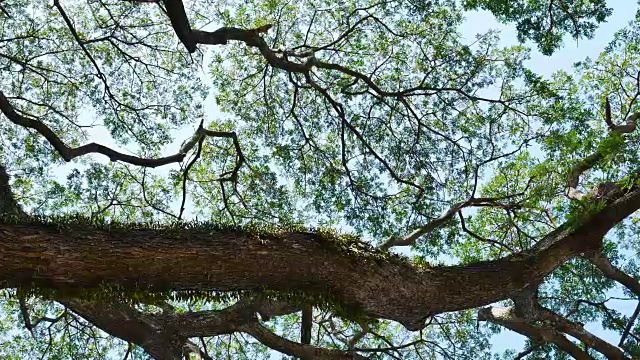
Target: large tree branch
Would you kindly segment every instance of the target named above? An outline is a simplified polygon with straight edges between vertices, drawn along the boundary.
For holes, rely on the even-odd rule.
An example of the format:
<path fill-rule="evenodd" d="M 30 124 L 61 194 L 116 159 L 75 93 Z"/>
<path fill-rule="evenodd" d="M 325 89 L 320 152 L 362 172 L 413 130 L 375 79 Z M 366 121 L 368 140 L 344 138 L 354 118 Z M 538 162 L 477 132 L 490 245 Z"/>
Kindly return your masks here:
<path fill-rule="evenodd" d="M 640 297 L 640 284 L 637 279 L 633 278 L 613 264 L 606 256 L 605 254 L 600 251 L 595 251 L 584 254 L 584 257 L 590 261 L 594 265 L 607 277 L 621 284 L 637 296 Z M 619 346 L 624 346 L 625 341 L 630 332 L 633 325 L 640 312 L 640 303 L 639 303 L 624 329 L 619 342 Z"/>
<path fill-rule="evenodd" d="M 112 335 L 141 347 L 154 358 L 160 360 L 172 360 L 180 358 L 187 338 L 177 333 L 173 327 L 158 327 L 163 325 L 154 320 L 152 315 L 143 313 L 134 309 L 129 305 L 117 302 L 102 301 L 98 302 L 75 300 L 60 300 L 61 303 L 99 328 Z"/>
<path fill-rule="evenodd" d="M 571 348 L 563 347 L 565 337 L 555 332 L 560 332 L 570 335 L 580 341 L 588 347 L 600 352 L 611 360 L 631 360 L 623 354 L 622 350 L 587 331 L 582 324 L 571 321 L 549 309 L 539 305 L 536 287 L 530 287 L 512 298 L 516 306 L 504 309 L 484 308 L 479 313 L 479 319 L 490 321 L 526 335 L 532 331 L 537 332 L 540 339 L 554 343 L 565 351 L 569 352 Z M 544 334 L 552 334 L 550 338 Z"/>
<path fill-rule="evenodd" d="M 584 257 L 597 267 L 605 276 L 623 285 L 637 296 L 640 297 L 640 284 L 637 279 L 635 279 L 624 272 L 617 267 L 600 251 L 595 251 L 593 252 L 585 253 Z"/>
<path fill-rule="evenodd" d="M 319 234 L 300 232 L 257 233 L 250 231 L 202 226 L 192 229 L 159 230 L 148 228 L 97 228 L 88 225 L 68 223 L 54 226 L 28 221 L 18 224 L 11 222 L 0 223 L 0 283 L 7 287 L 37 286 L 51 288 L 97 288 L 104 284 L 117 284 L 126 288 L 156 291 L 177 290 L 258 290 L 263 288 L 280 291 L 330 292 L 346 305 L 358 307 L 370 316 L 395 320 L 414 330 L 422 327 L 426 318 L 434 314 L 481 306 L 511 297 L 532 284 L 536 284 L 557 267 L 572 257 L 599 248 L 603 236 L 611 227 L 640 207 L 640 186 L 627 192 L 613 191 L 604 200 L 607 206 L 575 229 L 562 226 L 543 239 L 529 254 L 459 266 L 419 268 L 365 246 L 354 251 L 344 249 Z"/>
<path fill-rule="evenodd" d="M 196 50 L 196 44 L 193 38 L 191 29 L 188 18 L 186 14 L 184 6 L 181 0 L 162 0 L 166 7 L 166 12 L 169 17 L 172 26 L 178 37 L 189 53 L 194 53 Z"/>
<path fill-rule="evenodd" d="M 543 307 L 538 307 L 536 310 L 538 319 L 546 320 L 553 324 L 556 329 L 573 337 L 579 340 L 589 347 L 594 349 L 607 357 L 607 359 L 618 360 L 626 360 L 631 358 L 626 357 L 620 349 L 594 335 L 585 329 L 580 324 L 573 322 L 554 312 Z"/>
<path fill-rule="evenodd" d="M 180 335 L 187 338 L 215 336 L 225 334 L 230 334 L 237 331 L 244 325 L 254 323 L 258 321 L 256 314 L 260 314 L 262 319 L 266 320 L 272 317 L 284 315 L 300 311 L 301 306 L 296 304 L 259 299 L 252 300 L 242 299 L 235 304 L 221 310 L 213 310 L 183 313 L 179 314 L 167 313 L 155 316 L 157 321 L 176 328 Z"/>

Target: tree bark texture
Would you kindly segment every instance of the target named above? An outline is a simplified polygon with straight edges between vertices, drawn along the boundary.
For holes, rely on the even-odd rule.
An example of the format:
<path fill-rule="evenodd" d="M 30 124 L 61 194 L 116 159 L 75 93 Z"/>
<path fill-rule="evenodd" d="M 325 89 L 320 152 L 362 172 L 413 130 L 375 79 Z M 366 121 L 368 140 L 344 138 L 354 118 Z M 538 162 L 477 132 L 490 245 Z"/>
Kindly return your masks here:
<path fill-rule="evenodd" d="M 4 287 L 36 286 L 55 289 L 74 288 L 97 288 L 103 284 L 120 285 L 126 288 L 157 291 L 178 290 L 258 290 L 330 292 L 346 305 L 357 306 L 370 316 L 396 320 L 409 329 L 419 329 L 427 317 L 439 313 L 482 306 L 510 297 L 529 285 L 537 282 L 570 258 L 599 248 L 602 238 L 609 229 L 640 206 L 640 189 L 635 188 L 629 191 L 614 191 L 605 199 L 607 206 L 573 229 L 563 225 L 539 242 L 530 254 L 458 266 L 418 268 L 398 260 L 374 258 L 360 252 L 341 251 L 329 245 L 317 234 L 300 232 L 260 235 L 245 230 L 177 229 L 164 230 L 146 229 L 101 229 L 85 225 L 45 225 L 34 222 L 22 224 L 0 224 L 0 283 Z"/>

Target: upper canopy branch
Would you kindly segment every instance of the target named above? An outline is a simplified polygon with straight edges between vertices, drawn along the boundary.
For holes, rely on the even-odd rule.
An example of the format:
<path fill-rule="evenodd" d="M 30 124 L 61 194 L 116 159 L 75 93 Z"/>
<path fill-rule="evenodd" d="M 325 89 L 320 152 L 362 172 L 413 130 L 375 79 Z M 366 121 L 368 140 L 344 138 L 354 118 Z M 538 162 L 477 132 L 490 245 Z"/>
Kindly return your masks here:
<path fill-rule="evenodd" d="M 100 144 L 92 143 L 73 148 L 68 146 L 45 124 L 41 121 L 24 116 L 16 112 L 14 108 L 2 91 L 0 91 L 0 111 L 12 122 L 17 125 L 35 130 L 43 136 L 54 148 L 64 160 L 68 162 L 75 158 L 92 153 L 98 153 L 107 156 L 112 161 L 119 161 L 138 166 L 153 168 L 173 163 L 182 161 L 186 155 L 197 143 L 201 138 L 205 136 L 227 138 L 231 138 L 238 153 L 239 160 L 231 174 L 237 176 L 237 172 L 244 162 L 244 157 L 240 149 L 238 140 L 235 132 L 214 131 L 205 129 L 200 126 L 193 137 L 182 146 L 178 153 L 169 156 L 157 158 L 144 158 L 122 153 Z"/>
<path fill-rule="evenodd" d="M 567 181 L 567 196 L 572 199 L 581 199 L 584 195 L 581 191 L 577 189 L 579 182 L 579 177 L 585 172 L 597 165 L 607 154 L 603 150 L 599 149 L 592 154 L 583 159 L 574 166 L 569 173 Z M 611 106 L 607 97 L 605 104 L 605 120 L 611 133 L 614 134 L 622 134 L 634 132 L 636 128 L 636 122 L 640 117 L 640 112 L 633 113 L 627 117 L 625 124 L 615 125 L 611 119 Z"/>
<path fill-rule="evenodd" d="M 495 198 L 472 198 L 468 200 L 455 203 L 441 216 L 431 221 L 404 237 L 392 237 L 380 246 L 380 249 L 386 250 L 394 246 L 409 246 L 414 244 L 418 238 L 435 230 L 447 224 L 453 217 L 456 214 L 465 207 L 480 206 L 509 207 L 513 207 L 518 205 L 500 203 L 501 200 L 518 196 L 523 194 L 516 194 L 507 197 Z"/>
<path fill-rule="evenodd" d="M 368 76 L 364 74 L 341 65 L 322 61 L 316 58 L 313 49 L 301 52 L 292 52 L 285 50 L 272 50 L 261 35 L 270 29 L 273 25 L 269 24 L 251 29 L 245 29 L 233 27 L 222 27 L 214 31 L 207 31 L 192 29 L 189 23 L 182 0 L 163 0 L 167 9 L 167 14 L 178 37 L 190 53 L 196 52 L 196 44 L 223 45 L 232 40 L 244 42 L 248 47 L 256 47 L 271 66 L 293 73 L 309 74 L 313 67 L 329 70 L 336 71 L 354 78 L 354 82 L 362 81 L 379 96 L 392 98 L 416 95 L 433 95 L 439 92 L 455 92 L 472 101 L 481 101 L 500 104 L 516 112 L 522 113 L 508 104 L 508 100 L 481 97 L 467 92 L 460 88 L 454 87 L 443 87 L 427 86 L 422 84 L 398 91 L 384 90 Z M 292 55 L 296 58 L 306 58 L 305 62 L 296 62 L 288 60 L 287 55 Z"/>

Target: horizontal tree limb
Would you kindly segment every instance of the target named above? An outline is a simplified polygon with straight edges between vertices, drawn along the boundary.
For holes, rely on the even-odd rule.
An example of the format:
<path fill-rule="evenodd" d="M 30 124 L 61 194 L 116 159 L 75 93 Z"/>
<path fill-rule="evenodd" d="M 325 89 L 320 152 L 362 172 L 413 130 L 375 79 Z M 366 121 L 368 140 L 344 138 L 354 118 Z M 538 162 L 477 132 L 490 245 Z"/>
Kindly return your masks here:
<path fill-rule="evenodd" d="M 573 230 L 564 225 L 543 239 L 527 254 L 457 266 L 417 268 L 400 260 L 384 257 L 385 253 L 377 250 L 363 251 L 340 250 L 319 234 L 304 232 L 288 232 L 265 234 L 236 229 L 195 228 L 191 229 L 112 228 L 108 229 L 72 223 L 55 226 L 29 221 L 20 224 L 0 223 L 0 281 L 4 287 L 97 288 L 104 284 L 121 286 L 125 289 L 158 291 L 181 290 L 251 290 L 300 291 L 310 293 L 330 293 L 347 306 L 357 307 L 369 316 L 395 320 L 411 330 L 421 329 L 426 318 L 439 313 L 482 306 L 511 297 L 532 284 L 536 284 L 557 267 L 571 258 L 599 248 L 603 237 L 610 228 L 640 207 L 640 186 L 627 191 L 613 191 L 605 199 L 607 206 Z"/>

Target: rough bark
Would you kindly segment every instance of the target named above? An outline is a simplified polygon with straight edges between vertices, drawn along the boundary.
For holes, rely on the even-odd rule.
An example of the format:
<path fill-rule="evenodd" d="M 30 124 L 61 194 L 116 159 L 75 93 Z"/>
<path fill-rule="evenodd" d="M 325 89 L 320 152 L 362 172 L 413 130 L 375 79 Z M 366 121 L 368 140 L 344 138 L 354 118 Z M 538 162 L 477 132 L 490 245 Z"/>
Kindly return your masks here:
<path fill-rule="evenodd" d="M 359 307 L 370 316 L 395 320 L 412 329 L 420 329 L 426 317 L 439 313 L 483 306 L 512 296 L 528 286 L 534 284 L 570 258 L 599 248 L 603 236 L 612 226 L 640 207 L 640 187 L 627 192 L 613 191 L 605 200 L 609 205 L 573 230 L 564 225 L 540 241 L 531 254 L 460 266 L 419 269 L 394 260 L 375 260 L 364 255 L 338 251 L 322 242 L 316 233 L 288 233 L 259 236 L 243 230 L 208 230 L 100 229 L 82 225 L 51 226 L 34 223 L 24 224 L 0 224 L 0 282 L 5 287 L 37 286 L 51 288 L 96 288 L 103 284 L 117 284 L 129 289 L 172 290 L 255 290 L 261 289 L 330 292 L 346 304 Z"/>
<path fill-rule="evenodd" d="M 515 254 L 506 258 L 461 266 L 416 268 L 406 263 L 336 249 L 326 245 L 317 234 L 292 232 L 275 235 L 257 235 L 249 231 L 197 229 L 169 230 L 145 229 L 108 229 L 76 224 L 47 225 L 27 220 L 17 224 L 13 221 L 0 222 L 0 287 L 96 288 L 104 284 L 121 285 L 124 289 L 175 290 L 261 290 L 330 292 L 347 305 L 357 306 L 369 316 L 399 321 L 411 330 L 421 329 L 427 317 L 444 312 L 477 307 L 508 298 L 517 298 L 526 288 L 535 288 L 544 277 L 572 257 L 598 252 L 603 236 L 618 222 L 640 207 L 640 188 L 625 193 L 616 188 L 602 197 L 608 206 L 577 226 L 564 225 L 541 240 L 526 254 Z M 61 302 L 97 326 L 113 335 L 139 345 L 157 359 L 175 359 L 180 357 L 189 337 L 245 332 L 269 347 L 290 355 L 308 359 L 360 359 L 355 353 L 310 347 L 310 310 L 302 324 L 301 344 L 280 337 L 259 324 L 256 311 L 266 317 L 300 309 L 286 305 L 274 310 L 240 303 L 221 311 L 151 314 L 143 313 L 125 304 L 60 298 Z M 459 89 L 418 87 L 400 91 L 384 90 L 369 77 L 340 65 L 319 61 L 311 51 L 298 58 L 300 62 L 290 61 L 281 52 L 271 49 L 260 34 L 271 26 L 249 29 L 224 27 L 212 32 L 191 29 L 182 0 L 162 0 L 175 33 L 190 53 L 196 52 L 198 44 L 222 45 L 235 40 L 257 49 L 270 66 L 290 72 L 308 75 L 313 67 L 339 72 L 363 83 L 381 97 L 399 97 L 422 91 L 456 91 L 474 100 L 480 99 Z M 520 313 L 482 309 L 478 317 L 522 333 L 537 342 L 550 342 L 579 359 L 591 359 L 589 355 L 561 333 L 569 334 L 612 359 L 625 358 L 621 351 L 586 332 L 579 325 L 545 309 Z M 68 147 L 43 122 L 17 114 L 6 97 L 0 91 L 0 110 L 16 125 L 36 130 L 67 160 L 90 153 L 101 153 L 113 160 L 141 166 L 153 167 L 182 160 L 199 138 L 194 137 L 175 155 L 159 159 L 146 159 L 124 154 L 94 143 L 75 148 Z M 420 236 L 451 219 L 465 204 L 461 203 L 453 206 L 447 213 L 403 239 L 393 239 L 383 247 L 413 244 Z M 569 197 L 577 199 L 583 196 L 577 189 L 580 175 L 602 160 L 605 154 L 596 152 L 575 166 L 567 183 Z M 24 216 L 12 197 L 4 169 L 0 166 L 0 214 Z M 589 257 L 607 276 L 620 282 L 636 293 L 638 284 L 601 257 Z M 633 113 L 625 125 L 613 125 L 609 108 L 607 124 L 614 133 L 634 132 L 638 115 Z M 315 86 L 358 138 L 363 136 L 346 121 L 340 104 L 333 100 L 325 89 Z M 234 175 L 243 161 L 235 133 L 207 132 L 208 136 L 233 137 L 239 158 Z M 89 55 L 59 3 L 55 3 L 81 47 Z M 378 158 L 397 182 L 413 185 L 397 177 L 385 160 Z M 544 326 L 531 322 L 532 318 L 547 321 Z M 533 301 L 527 308 L 535 310 Z M 237 180 L 233 174 L 228 180 Z"/>

